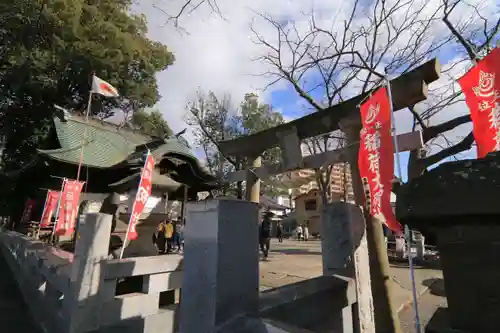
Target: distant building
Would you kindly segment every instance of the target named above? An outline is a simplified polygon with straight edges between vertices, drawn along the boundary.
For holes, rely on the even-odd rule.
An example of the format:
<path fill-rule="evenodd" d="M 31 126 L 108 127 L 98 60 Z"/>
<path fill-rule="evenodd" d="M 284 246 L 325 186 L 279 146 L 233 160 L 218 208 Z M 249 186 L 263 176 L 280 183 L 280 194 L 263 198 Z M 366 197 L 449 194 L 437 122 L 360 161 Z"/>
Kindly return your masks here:
<path fill-rule="evenodd" d="M 354 200 L 354 195 L 352 185 L 352 181 L 350 169 L 348 163 L 339 163 L 334 165 L 330 177 L 330 194 L 332 198 L 340 197 L 342 201 L 350 202 Z M 314 189 L 318 189 L 318 186 L 315 175 L 315 171 L 310 169 L 305 169 L 301 170 L 295 171 L 286 176 L 285 185 L 292 189 L 293 196 L 297 196 L 309 192 Z"/>

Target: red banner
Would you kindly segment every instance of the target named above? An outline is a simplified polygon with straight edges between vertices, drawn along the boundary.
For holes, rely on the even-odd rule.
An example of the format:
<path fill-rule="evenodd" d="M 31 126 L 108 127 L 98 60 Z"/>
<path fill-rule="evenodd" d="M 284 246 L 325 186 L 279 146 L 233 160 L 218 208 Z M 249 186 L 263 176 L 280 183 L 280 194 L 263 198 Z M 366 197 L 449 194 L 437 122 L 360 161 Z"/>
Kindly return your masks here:
<path fill-rule="evenodd" d="M 360 147 L 358 161 L 360 173 L 363 182 L 368 184 L 367 195 L 368 206 L 370 210 L 371 215 L 386 223 L 387 227 L 394 231 L 399 232 L 402 230 L 401 225 L 396 220 L 390 204 L 390 196 L 392 189 L 392 182 L 394 175 L 394 152 L 391 131 L 391 124 L 390 103 L 386 88 L 383 87 L 378 89 L 374 94 L 361 105 L 360 110 L 363 127 L 360 133 Z"/>
<path fill-rule="evenodd" d="M 59 215 L 57 220 L 56 231 L 56 235 L 70 235 L 74 232 L 76 216 L 78 209 L 80 194 L 84 183 L 74 180 L 66 180 L 62 193 L 59 211 Z"/>
<path fill-rule="evenodd" d="M 127 233 L 127 240 L 133 240 L 137 239 L 138 235 L 136 229 L 136 225 L 142 213 L 146 203 L 151 193 L 152 185 L 152 174 L 154 167 L 154 160 L 151 154 L 148 151 L 145 164 L 142 172 L 138 190 L 132 209 L 129 223 Z"/>
<path fill-rule="evenodd" d="M 42 215 L 40 227 L 45 227 L 50 225 L 51 221 L 53 215 L 55 210 L 57 209 L 57 205 L 59 198 L 59 191 L 48 190 L 46 198 L 45 203 L 44 209 Z"/>
<path fill-rule="evenodd" d="M 473 132 L 477 145 L 477 154 L 479 159 L 491 152 L 500 150 L 500 48 L 495 48 L 491 53 L 477 63 L 471 70 L 458 80 L 466 99 L 466 102 L 470 111 L 473 124 Z"/>
<path fill-rule="evenodd" d="M 31 199 L 28 199 L 25 205 L 25 206 L 22 217 L 20 222 L 21 224 L 26 223 L 30 221 L 34 205 L 35 201 Z"/>

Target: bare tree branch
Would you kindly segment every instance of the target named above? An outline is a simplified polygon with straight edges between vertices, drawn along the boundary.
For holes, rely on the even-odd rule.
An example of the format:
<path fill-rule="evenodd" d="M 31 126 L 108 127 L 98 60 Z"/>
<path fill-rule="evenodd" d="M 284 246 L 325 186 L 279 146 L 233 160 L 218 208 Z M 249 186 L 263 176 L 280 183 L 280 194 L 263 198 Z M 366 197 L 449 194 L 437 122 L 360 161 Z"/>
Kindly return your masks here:
<path fill-rule="evenodd" d="M 444 149 L 435 154 L 422 159 L 425 167 L 428 167 L 444 159 L 457 154 L 461 152 L 469 150 L 472 146 L 474 142 L 474 137 L 471 131 L 465 138 L 458 143 L 454 145 Z"/>
<path fill-rule="evenodd" d="M 451 130 L 455 128 L 460 125 L 467 123 L 471 121 L 470 115 L 468 114 L 450 120 L 443 123 L 437 125 L 424 128 L 423 133 L 423 138 L 424 142 L 427 142 L 434 138 L 443 133 Z"/>
<path fill-rule="evenodd" d="M 457 39 L 467 52 L 469 58 L 474 60 L 478 58 L 477 51 L 474 46 L 469 43 L 457 30 L 449 20 L 449 16 L 456 7 L 460 2 L 459 0 L 455 0 L 450 5 L 449 0 L 443 0 L 444 6 L 444 12 L 443 21 L 446 25 L 450 31 Z"/>
<path fill-rule="evenodd" d="M 153 3 L 153 7 L 160 11 L 165 15 L 167 19 L 165 25 L 172 23 L 176 28 L 180 28 L 179 21 L 182 16 L 188 15 L 192 13 L 204 5 L 209 7 L 212 13 L 218 14 L 221 18 L 224 18 L 216 0 L 185 0 L 181 8 L 173 12 L 173 13 Z"/>

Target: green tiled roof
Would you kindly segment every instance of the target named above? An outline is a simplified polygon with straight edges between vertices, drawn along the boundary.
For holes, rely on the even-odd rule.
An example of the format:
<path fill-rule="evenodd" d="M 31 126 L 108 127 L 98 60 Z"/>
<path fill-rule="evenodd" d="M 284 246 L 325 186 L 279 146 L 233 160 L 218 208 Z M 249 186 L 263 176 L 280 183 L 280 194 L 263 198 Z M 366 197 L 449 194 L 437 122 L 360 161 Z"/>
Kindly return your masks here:
<path fill-rule="evenodd" d="M 72 118 L 64 122 L 58 118 L 54 118 L 54 124 L 61 148 L 50 150 L 38 150 L 42 154 L 47 155 L 55 159 L 75 164 L 79 164 L 83 136 L 86 126 L 88 126 L 85 142 L 83 157 L 83 163 L 92 167 L 105 168 L 111 167 L 120 163 L 127 159 L 127 157 L 135 151 L 136 146 L 144 144 L 152 140 L 152 138 L 142 134 L 108 125 L 102 124 L 98 121 L 90 120 L 88 125 L 80 119 L 76 118 Z"/>
<path fill-rule="evenodd" d="M 157 170 L 154 170 L 152 174 L 152 179 L 153 191 L 168 192 L 177 190 L 182 184 L 175 181 L 169 177 L 165 175 L 161 175 Z M 108 185 L 113 188 L 118 188 L 125 185 L 128 188 L 133 188 L 138 186 L 140 178 L 140 172 L 131 175 L 115 183 Z"/>
<path fill-rule="evenodd" d="M 183 138 L 166 138 L 163 143 L 156 138 L 128 128 L 118 128 L 117 126 L 92 119 L 87 124 L 82 117 L 74 116 L 63 122 L 58 118 L 54 118 L 54 125 L 58 140 L 61 147 L 56 149 L 44 150 L 38 150 L 40 154 L 45 155 L 53 159 L 79 165 L 83 135 L 87 126 L 87 129 L 82 164 L 98 168 L 107 168 L 115 166 L 129 159 L 133 159 L 141 156 L 148 145 L 154 158 L 157 163 L 166 158 L 173 161 L 177 158 L 191 165 L 195 174 L 205 178 L 209 173 L 199 162 Z"/>

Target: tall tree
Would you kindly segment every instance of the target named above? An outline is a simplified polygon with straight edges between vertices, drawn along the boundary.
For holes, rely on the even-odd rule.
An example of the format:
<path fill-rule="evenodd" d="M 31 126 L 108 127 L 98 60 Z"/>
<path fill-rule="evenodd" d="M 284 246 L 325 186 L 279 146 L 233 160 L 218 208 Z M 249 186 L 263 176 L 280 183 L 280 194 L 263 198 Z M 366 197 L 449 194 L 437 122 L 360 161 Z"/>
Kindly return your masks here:
<path fill-rule="evenodd" d="M 186 122 L 194 128 L 195 141 L 204 151 L 208 168 L 213 173 L 217 175 L 219 179 L 223 179 L 230 172 L 243 169 L 247 162 L 245 158 L 236 158 L 223 155 L 218 148 L 217 142 L 257 132 L 275 126 L 284 122 L 282 115 L 278 112 L 274 111 L 270 105 L 261 103 L 256 94 L 246 94 L 238 108 L 232 105 L 230 96 L 226 94 L 222 98 L 218 98 L 212 91 L 207 94 L 199 93 L 196 100 L 188 104 L 189 115 Z M 242 198 L 243 192 L 242 181 L 234 185 L 225 183 L 222 187 L 224 195 L 235 194 L 238 198 Z M 262 191 L 267 194 L 273 195 L 278 191 L 279 183 L 275 178 L 263 184 Z M 270 150 L 263 155 L 264 162 L 273 163 L 280 160 L 279 150 Z"/>
<path fill-rule="evenodd" d="M 133 0 L 114 1 L 110 0 L 94 1 L 73 0 L 69 1 L 58 0 L 49 2 L 7 0 L 0 3 L 0 54 L 4 64 L 0 68 L 0 132 L 7 139 L 3 157 L 3 166 L 5 170 L 17 169 L 27 164 L 46 133 L 54 110 L 53 105 L 58 104 L 68 109 L 85 110 L 88 99 L 92 72 L 116 86 L 124 98 L 110 99 L 96 96 L 92 103 L 94 113 L 110 112 L 113 108 L 136 109 L 153 106 L 160 99 L 155 74 L 173 63 L 174 57 L 165 46 L 146 37 L 147 31 L 145 17 L 129 14 Z"/>
<path fill-rule="evenodd" d="M 137 111 L 132 114 L 131 123 L 135 126 L 139 128 L 144 132 L 150 135 L 159 137 L 170 136 L 173 134 L 167 122 L 163 117 L 162 113 L 158 109 L 151 110 L 153 111 L 141 110 Z"/>

